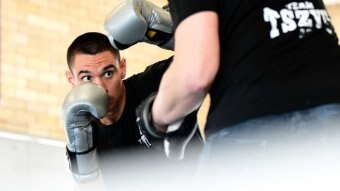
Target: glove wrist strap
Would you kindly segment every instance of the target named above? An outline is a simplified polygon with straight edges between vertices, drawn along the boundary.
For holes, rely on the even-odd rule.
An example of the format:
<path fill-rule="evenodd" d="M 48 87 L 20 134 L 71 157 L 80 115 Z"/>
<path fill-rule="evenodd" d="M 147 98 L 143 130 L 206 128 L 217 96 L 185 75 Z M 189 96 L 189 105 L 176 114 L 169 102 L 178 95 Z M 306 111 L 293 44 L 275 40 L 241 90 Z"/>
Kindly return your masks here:
<path fill-rule="evenodd" d="M 66 146 L 66 152 L 69 163 L 69 167 L 72 173 L 74 178 L 79 182 L 84 182 L 92 180 L 98 177 L 99 172 L 98 171 L 98 165 L 96 156 L 96 152 L 95 148 L 91 149 L 87 152 L 82 152 L 82 154 L 76 153 L 78 152 L 74 152 L 70 151 Z"/>

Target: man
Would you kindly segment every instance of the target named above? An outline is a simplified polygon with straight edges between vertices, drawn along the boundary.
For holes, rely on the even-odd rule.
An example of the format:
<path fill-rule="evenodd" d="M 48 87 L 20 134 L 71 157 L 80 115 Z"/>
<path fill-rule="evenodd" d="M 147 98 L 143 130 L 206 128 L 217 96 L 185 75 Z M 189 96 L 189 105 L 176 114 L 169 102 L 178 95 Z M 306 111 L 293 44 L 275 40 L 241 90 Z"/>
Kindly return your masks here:
<path fill-rule="evenodd" d="M 108 112 L 104 118 L 100 119 L 101 125 L 98 132 L 99 139 L 97 139 L 98 146 L 104 153 L 113 149 L 118 149 L 122 147 L 124 149 L 138 147 L 144 148 L 146 146 L 139 143 L 137 138 L 140 138 L 140 134 L 136 124 L 135 119 L 129 120 L 125 116 L 134 112 L 135 106 L 143 100 L 142 98 L 147 96 L 155 90 L 163 73 L 169 65 L 170 58 L 146 69 L 147 72 L 136 75 L 124 81 L 126 73 L 126 62 L 125 58 L 120 58 L 119 52 L 113 48 L 104 34 L 93 32 L 89 32 L 81 35 L 75 39 L 69 47 L 67 53 L 67 60 L 70 71 L 66 71 L 66 78 L 73 88 L 85 82 L 92 82 L 105 89 L 109 97 L 109 105 Z M 120 124 L 119 128 L 110 128 L 113 124 L 118 126 Z M 132 111 L 129 110 L 131 107 Z"/>
<path fill-rule="evenodd" d="M 120 184 L 119 179 L 131 180 L 131 177 L 148 176 L 142 172 L 146 169 L 157 168 L 161 172 L 165 169 L 169 169 L 174 166 L 184 163 L 183 161 L 173 161 L 166 158 L 163 145 L 163 140 L 150 138 L 144 139 L 136 123 L 136 119 L 135 110 L 142 100 L 158 89 L 161 77 L 171 62 L 172 58 L 158 62 L 146 68 L 144 72 L 137 74 L 125 79 L 126 71 L 126 59 L 120 57 L 119 51 L 112 47 L 108 38 L 103 34 L 95 32 L 88 32 L 79 36 L 72 42 L 67 51 L 67 60 L 69 71 L 66 71 L 66 78 L 75 90 L 80 86 L 89 82 L 94 83 L 104 90 L 104 96 L 108 95 L 108 108 L 105 116 L 99 119 L 94 119 L 95 123 L 90 130 L 93 134 L 93 141 L 99 156 L 99 165 L 105 181 L 115 188 Z M 184 160 L 185 161 L 190 159 L 190 165 L 195 165 L 191 159 L 196 157 L 196 152 L 201 142 L 198 128 L 195 135 L 189 144 L 196 150 L 189 149 Z M 77 135 L 74 131 L 73 126 L 77 126 L 79 122 L 66 125 L 68 135 L 71 139 Z M 72 100 L 79 95 L 93 94 L 96 93 L 85 89 L 77 95 L 73 94 Z M 68 117 L 64 117 L 64 120 L 72 120 L 77 117 L 77 112 Z M 68 155 L 73 155 L 77 151 L 70 151 L 68 147 Z M 89 151 L 94 150 L 89 147 Z M 82 153 L 88 153 L 88 151 Z"/>
<path fill-rule="evenodd" d="M 170 10 L 175 28 L 175 56 L 173 62 L 163 76 L 160 87 L 151 109 L 152 122 L 157 132 L 164 133 L 167 129 L 167 125 L 184 117 L 198 106 L 209 92 L 211 99 L 211 104 L 205 129 L 207 138 L 203 157 L 208 161 L 205 165 L 209 173 L 200 174 L 225 186 L 222 180 L 234 180 L 236 173 L 244 173 L 259 162 L 266 161 L 262 154 L 266 153 L 267 159 L 275 152 L 288 151 L 287 157 L 308 150 L 319 156 L 334 154 L 339 152 L 322 152 L 339 143 L 333 140 L 339 140 L 340 98 L 340 49 L 337 36 L 322 0 L 298 1 L 285 0 L 277 1 L 230 1 L 218 0 L 214 1 L 200 0 L 169 0 Z M 285 163 L 276 163 L 275 169 Z M 328 163 L 323 161 L 323 165 Z"/>

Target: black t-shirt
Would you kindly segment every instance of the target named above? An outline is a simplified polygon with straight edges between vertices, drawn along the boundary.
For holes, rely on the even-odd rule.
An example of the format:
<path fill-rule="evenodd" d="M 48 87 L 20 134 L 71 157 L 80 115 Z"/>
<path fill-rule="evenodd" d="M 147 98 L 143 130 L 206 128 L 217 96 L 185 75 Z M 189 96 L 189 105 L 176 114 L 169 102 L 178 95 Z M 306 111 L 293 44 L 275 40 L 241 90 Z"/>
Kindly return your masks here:
<path fill-rule="evenodd" d="M 150 148 L 138 141 L 141 137 L 136 122 L 136 116 L 135 112 L 138 105 L 152 93 L 158 90 L 162 76 L 172 61 L 172 56 L 169 59 L 161 61 L 147 67 L 144 72 L 132 76 L 125 80 L 124 83 L 126 90 L 126 104 L 121 117 L 116 123 L 108 126 L 102 125 L 96 126 L 95 131 L 95 141 L 97 146 L 97 150 L 99 158 L 101 171 L 106 182 L 111 187 L 116 188 L 119 180 L 125 181 L 131 179 L 137 178 L 141 176 L 148 177 L 148 175 L 143 172 L 147 169 L 153 169 L 157 168 L 157 172 L 164 172 L 165 175 L 172 167 L 188 164 L 195 168 L 199 153 L 203 145 L 200 135 L 198 130 L 188 145 L 185 157 L 183 161 L 173 161 L 166 158 L 163 144 L 163 140 L 159 140 L 148 137 L 151 144 Z"/>
<path fill-rule="evenodd" d="M 126 91 L 126 103 L 122 114 L 119 120 L 115 123 L 111 125 L 106 126 L 104 125 L 100 125 L 97 130 L 96 135 L 97 149 L 100 155 L 107 154 L 111 154 L 114 152 L 126 152 L 132 150 L 142 150 L 148 152 L 158 149 L 157 143 L 161 140 L 152 139 L 153 145 L 149 148 L 147 148 L 146 145 L 139 143 L 140 135 L 138 127 L 136 123 L 136 116 L 135 112 L 138 105 L 146 98 L 152 93 L 157 91 L 163 74 L 166 70 L 171 62 L 172 58 L 173 57 L 156 63 L 147 67 L 144 72 L 134 75 L 124 80 L 124 84 Z"/>
<path fill-rule="evenodd" d="M 220 58 L 220 67 L 210 92 L 211 104 L 206 125 L 207 135 L 219 129 L 251 118 L 303 109 L 327 103 L 340 102 L 340 46 L 329 16 L 322 1 L 318 0 L 303 1 L 281 0 L 228 0 L 169 0 L 170 10 L 176 27 L 185 18 L 200 11 L 209 10 L 217 13 L 219 20 L 219 35 L 221 51 Z"/>

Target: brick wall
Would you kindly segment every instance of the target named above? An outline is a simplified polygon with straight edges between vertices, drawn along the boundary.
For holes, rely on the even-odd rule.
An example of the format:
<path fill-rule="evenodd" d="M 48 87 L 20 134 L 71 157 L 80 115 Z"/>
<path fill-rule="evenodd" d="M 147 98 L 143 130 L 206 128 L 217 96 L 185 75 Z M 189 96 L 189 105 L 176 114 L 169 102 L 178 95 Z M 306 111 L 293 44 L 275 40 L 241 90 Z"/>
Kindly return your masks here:
<path fill-rule="evenodd" d="M 104 19 L 111 9 L 123 0 L 100 0 L 94 1 L 60 0 L 43 1 L 39 0 L 1 0 L 1 60 L 0 65 L 1 69 L 0 78 L 1 85 L 0 102 L 0 130 L 27 134 L 35 136 L 59 139 L 64 139 L 64 133 L 60 118 L 62 101 L 67 93 L 71 88 L 67 82 L 64 74 L 67 69 L 66 58 L 66 49 L 73 39 L 80 34 L 89 31 L 105 32 L 103 26 Z M 172 53 L 155 47 L 146 45 L 133 47 L 127 51 L 123 51 L 122 55 L 127 58 L 128 76 L 144 69 L 146 65 L 167 57 Z M 165 4 L 166 0 L 160 0 L 155 3 Z"/>
<path fill-rule="evenodd" d="M 73 39 L 80 34 L 89 31 L 105 32 L 103 28 L 104 19 L 111 9 L 123 0 L 105 0 L 89 1 L 67 0 L 52 0 L 48 1 L 34 0 L 0 0 L 1 6 L 1 50 L 0 73 L 0 130 L 21 133 L 36 136 L 63 140 L 65 137 L 60 118 L 62 101 L 67 93 L 71 88 L 67 82 L 64 74 L 67 69 L 66 62 L 66 49 Z M 144 69 L 146 65 L 167 57 L 172 53 L 150 45 L 138 45 L 122 52 L 122 56 L 127 57 L 128 76 Z M 337 31 L 340 31 L 340 13 L 339 6 L 332 6 L 329 10 L 331 15 Z M 200 113 L 199 123 L 203 126 L 207 109 L 208 101 L 207 99 Z M 165 5 L 166 0 L 152 1 L 159 5 Z"/>

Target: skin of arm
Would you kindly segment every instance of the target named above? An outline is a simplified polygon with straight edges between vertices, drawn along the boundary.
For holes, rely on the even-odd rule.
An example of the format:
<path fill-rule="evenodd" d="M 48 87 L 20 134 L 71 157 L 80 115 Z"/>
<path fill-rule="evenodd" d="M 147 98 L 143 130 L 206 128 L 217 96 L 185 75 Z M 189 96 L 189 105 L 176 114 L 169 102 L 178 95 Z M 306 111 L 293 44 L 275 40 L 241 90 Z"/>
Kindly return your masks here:
<path fill-rule="evenodd" d="M 212 11 L 203 11 L 194 14 L 183 20 L 178 26 L 175 32 L 175 39 L 174 60 L 164 75 L 161 81 L 160 87 L 152 108 L 152 115 L 154 126 L 161 132 L 166 132 L 166 124 L 171 124 L 182 119 L 188 114 L 200 106 L 208 92 L 218 70 L 220 57 L 220 50 L 218 28 L 218 14 Z"/>

